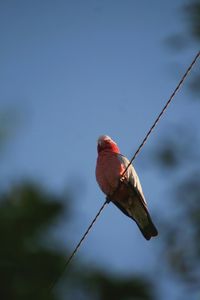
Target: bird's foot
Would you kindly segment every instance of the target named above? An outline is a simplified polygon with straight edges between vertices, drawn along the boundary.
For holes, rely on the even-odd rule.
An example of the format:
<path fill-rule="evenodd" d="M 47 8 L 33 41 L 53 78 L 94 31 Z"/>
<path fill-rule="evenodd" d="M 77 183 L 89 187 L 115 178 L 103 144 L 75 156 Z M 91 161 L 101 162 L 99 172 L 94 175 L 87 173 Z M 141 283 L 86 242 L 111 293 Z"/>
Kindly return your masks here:
<path fill-rule="evenodd" d="M 123 175 L 120 179 L 120 181 L 122 184 L 125 180 L 125 177 Z"/>

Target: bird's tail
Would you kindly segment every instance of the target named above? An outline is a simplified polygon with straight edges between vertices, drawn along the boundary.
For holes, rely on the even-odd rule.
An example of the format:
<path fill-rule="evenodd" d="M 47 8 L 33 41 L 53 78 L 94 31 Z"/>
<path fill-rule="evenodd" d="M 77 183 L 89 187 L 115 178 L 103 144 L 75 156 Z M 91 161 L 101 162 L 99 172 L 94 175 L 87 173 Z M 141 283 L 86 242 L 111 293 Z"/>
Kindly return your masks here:
<path fill-rule="evenodd" d="M 140 192 L 135 189 L 130 185 L 129 184 L 124 182 L 121 186 L 120 197 L 119 199 L 116 198 L 116 194 L 114 199 L 111 199 L 114 204 L 126 215 L 136 222 L 141 232 L 145 238 L 145 239 L 150 240 L 152 236 L 153 237 L 158 235 L 158 231 L 157 230 L 151 219 L 150 215 L 148 211 L 146 203 L 143 197 Z"/>
<path fill-rule="evenodd" d="M 158 232 L 149 215 L 148 218 L 148 224 L 147 224 L 143 226 L 140 225 L 136 222 L 140 230 L 145 238 L 145 239 L 150 240 L 152 236 L 153 237 L 154 237 L 158 235 Z"/>
<path fill-rule="evenodd" d="M 154 237 L 158 235 L 158 232 L 155 226 L 152 221 L 149 213 L 147 209 L 144 204 L 138 201 L 137 200 L 133 208 L 132 206 L 131 213 L 131 215 L 134 221 L 135 221 L 144 237 L 148 240 L 152 238 L 150 237 Z"/>
<path fill-rule="evenodd" d="M 132 207 L 128 208 L 130 209 L 126 209 L 118 202 L 114 201 L 113 203 L 126 215 L 130 218 L 135 221 L 144 237 L 146 238 L 144 239 L 150 240 L 152 236 L 153 237 L 158 235 L 158 232 L 155 226 L 152 221 L 149 213 L 147 209 L 143 203 L 137 201 L 136 203 L 138 203 Z"/>

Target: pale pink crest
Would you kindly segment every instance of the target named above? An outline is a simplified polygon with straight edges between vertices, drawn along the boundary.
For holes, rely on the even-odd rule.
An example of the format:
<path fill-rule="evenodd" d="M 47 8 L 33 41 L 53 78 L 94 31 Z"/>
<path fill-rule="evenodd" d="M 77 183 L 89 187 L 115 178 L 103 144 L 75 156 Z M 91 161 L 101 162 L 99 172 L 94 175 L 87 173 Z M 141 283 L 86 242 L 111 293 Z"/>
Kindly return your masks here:
<path fill-rule="evenodd" d="M 97 143 L 97 147 L 98 153 L 104 150 L 110 151 L 113 152 L 120 153 L 120 151 L 116 143 L 107 135 L 103 135 L 99 137 Z"/>

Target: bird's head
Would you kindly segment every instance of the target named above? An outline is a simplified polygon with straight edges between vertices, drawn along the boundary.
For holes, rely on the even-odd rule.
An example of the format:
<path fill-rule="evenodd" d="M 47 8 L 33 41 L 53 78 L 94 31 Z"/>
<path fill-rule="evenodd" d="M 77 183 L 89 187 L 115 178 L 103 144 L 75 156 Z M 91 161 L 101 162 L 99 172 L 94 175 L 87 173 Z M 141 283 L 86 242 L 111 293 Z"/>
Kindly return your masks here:
<path fill-rule="evenodd" d="M 99 137 L 97 143 L 97 149 L 98 153 L 99 153 L 104 150 L 107 150 L 111 152 L 120 153 L 120 151 L 117 145 L 110 137 L 106 135 L 103 135 Z"/>

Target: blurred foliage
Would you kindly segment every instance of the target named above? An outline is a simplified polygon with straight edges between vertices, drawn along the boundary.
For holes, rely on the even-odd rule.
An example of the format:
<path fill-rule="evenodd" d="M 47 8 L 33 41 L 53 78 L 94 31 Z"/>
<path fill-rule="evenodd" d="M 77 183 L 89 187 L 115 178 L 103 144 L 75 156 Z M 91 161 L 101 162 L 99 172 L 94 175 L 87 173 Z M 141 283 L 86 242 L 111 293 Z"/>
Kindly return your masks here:
<path fill-rule="evenodd" d="M 189 82 L 189 86 L 192 92 L 193 91 L 195 93 L 199 93 L 200 91 L 200 73 L 199 68 L 198 70 L 193 72 L 194 75 L 193 75 L 191 80 Z"/>
<path fill-rule="evenodd" d="M 58 216 L 62 209 L 61 203 L 34 185 L 28 184 L 22 184 L 22 185 L 14 187 L 7 193 L 1 194 L 0 211 L 0 274 L 0 299 L 44 299 L 44 292 L 48 287 L 53 278 L 52 274 L 56 274 L 64 263 L 64 259 L 61 253 L 53 251 L 42 245 L 41 239 L 41 235 Z M 51 295 L 46 299 L 56 299 Z"/>
<path fill-rule="evenodd" d="M 2 110 L 0 113 L 0 151 L 2 152 L 8 141 L 14 136 L 16 129 L 18 126 L 20 122 L 20 119 L 17 111 L 10 108 L 9 108 Z"/>
<path fill-rule="evenodd" d="M 162 248 L 162 255 L 166 260 L 167 265 L 172 269 L 170 270 L 182 280 L 184 285 L 189 287 L 200 286 L 200 242 L 199 238 L 200 232 L 200 165 L 196 163 L 199 159 L 198 139 L 194 139 L 194 134 L 190 135 L 188 130 L 183 130 L 184 134 L 180 134 L 180 128 L 172 131 L 162 138 L 158 145 L 154 150 L 154 167 L 156 166 L 155 162 L 157 162 L 157 166 L 163 175 L 170 170 L 170 177 L 164 177 L 167 178 L 166 184 L 170 184 L 167 191 L 168 197 L 168 204 L 170 201 L 170 212 L 167 219 L 161 219 L 160 223 L 162 235 L 161 238 L 163 243 Z"/>
<path fill-rule="evenodd" d="M 127 278 L 111 275 L 85 265 L 78 260 L 74 259 L 71 265 L 62 276 L 51 293 L 48 292 L 50 285 L 60 273 L 64 266 L 66 257 L 69 253 L 67 248 L 63 255 L 63 252 L 52 236 L 50 230 L 55 227 L 61 216 L 64 210 L 68 209 L 64 204 L 64 199 L 51 194 L 43 189 L 39 186 L 31 183 L 25 183 L 12 187 L 7 192 L 1 193 L 0 198 L 0 287 L 0 300 L 36 299 L 40 300 L 72 299 L 79 300 L 83 299 L 112 300 L 149 300 L 154 299 L 152 287 L 146 279 L 135 276 L 130 276 Z M 70 215 L 65 212 L 65 216 Z"/>
<path fill-rule="evenodd" d="M 186 15 L 188 19 L 190 28 L 192 34 L 195 39 L 200 40 L 200 0 L 191 0 L 189 4 L 187 4 L 184 8 L 184 12 Z"/>
<path fill-rule="evenodd" d="M 153 292 L 152 287 L 148 281 L 143 278 L 135 277 L 137 276 L 129 277 L 124 277 L 111 276 L 100 271 L 96 271 L 89 274 L 87 279 L 91 286 L 94 294 L 95 295 L 98 291 L 98 299 L 106 300 L 115 299 L 119 300 L 130 299 L 136 299 L 140 300 L 145 299 L 152 299 Z M 90 299 L 95 299 L 94 296 Z"/>
<path fill-rule="evenodd" d="M 186 27 L 183 27 L 183 31 L 172 35 L 166 41 L 168 45 L 178 53 L 189 48 L 191 48 L 198 51 L 200 38 L 200 0 L 190 0 L 187 4 L 183 4 L 181 11 L 183 18 L 183 22 Z M 198 67 L 200 62 L 197 62 L 195 70 L 191 73 L 188 79 L 188 85 L 191 91 L 197 96 L 196 100 L 200 100 L 200 71 Z M 197 43 L 197 48 L 196 45 L 196 41 Z"/>
<path fill-rule="evenodd" d="M 187 47 L 188 41 L 184 35 L 176 33 L 178 34 L 174 34 L 169 37 L 165 40 L 167 45 L 170 49 L 178 51 L 182 51 L 183 50 Z"/>
<path fill-rule="evenodd" d="M 181 158 L 180 154 L 178 150 L 179 149 L 179 145 L 174 140 L 166 139 L 165 143 L 161 142 L 158 146 L 156 150 L 156 151 L 153 152 L 154 158 L 160 165 L 165 167 L 167 169 L 176 168 L 180 163 Z M 173 150 L 176 149 L 176 151 Z"/>
<path fill-rule="evenodd" d="M 151 163 L 155 163 L 159 164 L 160 169 L 162 172 L 176 170 L 184 164 L 185 166 L 191 163 L 191 159 L 199 159 L 199 155 L 192 146 L 196 143 L 198 144 L 197 138 L 194 132 L 190 132 L 190 130 L 184 126 L 180 127 L 168 126 L 168 130 L 165 136 L 161 136 L 159 140 L 159 144 L 153 149 L 151 155 L 152 159 Z"/>
<path fill-rule="evenodd" d="M 169 213 L 160 219 L 160 229 L 162 242 L 161 253 L 161 258 L 167 270 L 171 270 L 168 274 L 170 278 L 173 274 L 173 279 L 177 278 L 177 285 L 181 284 L 185 291 L 181 294 L 182 299 L 188 299 L 184 292 L 189 290 L 190 299 L 199 299 L 194 297 L 200 290 L 200 189 L 199 138 L 199 133 L 194 137 L 194 128 L 187 126 L 187 130 L 185 130 L 185 124 L 181 123 L 177 129 L 175 128 L 161 138 L 160 142 L 155 148 L 153 152 L 154 162 L 154 167 L 156 166 L 155 162 L 157 162 L 157 167 L 165 177 L 166 184 L 169 187 L 164 191 L 167 196 Z M 188 5 L 184 5 L 182 11 L 188 26 L 188 32 L 183 31 L 183 33 L 174 35 L 168 42 L 178 51 L 184 50 L 187 47 L 193 46 L 195 41 L 199 43 L 200 39 L 200 0 L 190 0 Z M 199 61 L 194 71 L 190 74 L 189 83 L 190 91 L 195 92 L 197 96 L 200 91 L 200 80 Z M 166 178 L 166 172 L 171 175 Z"/>
<path fill-rule="evenodd" d="M 167 260 L 171 268 L 189 285 L 193 285 L 197 283 L 200 287 L 200 239 L 199 241 L 200 232 L 200 172 L 188 175 L 184 180 L 180 182 L 176 189 L 175 197 L 174 209 L 176 212 L 169 221 L 165 223 L 164 232 L 165 235 L 164 240 L 165 251 Z"/>
<path fill-rule="evenodd" d="M 185 5 L 183 12 L 186 17 L 188 21 L 189 33 L 193 40 L 198 42 L 198 46 L 199 45 L 200 37 L 200 0 L 192 0 L 188 3 L 190 4 Z M 195 74 L 194 72 L 189 81 L 189 86 L 192 92 L 193 92 L 199 97 L 197 98 L 199 101 L 200 91 L 200 73 L 199 68 L 195 70 Z"/>

